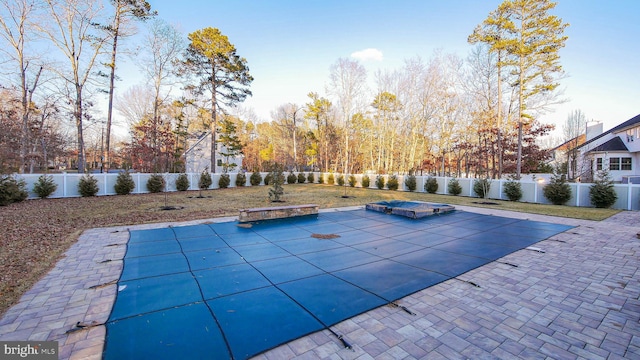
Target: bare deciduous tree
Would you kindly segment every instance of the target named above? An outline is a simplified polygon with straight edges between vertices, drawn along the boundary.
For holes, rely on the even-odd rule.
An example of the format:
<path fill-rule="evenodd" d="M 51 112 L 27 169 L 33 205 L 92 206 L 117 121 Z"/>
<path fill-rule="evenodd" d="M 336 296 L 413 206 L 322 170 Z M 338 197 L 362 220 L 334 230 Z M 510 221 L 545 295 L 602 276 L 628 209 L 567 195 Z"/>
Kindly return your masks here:
<path fill-rule="evenodd" d="M 59 50 L 66 60 L 66 68 L 59 66 L 51 67 L 52 71 L 57 74 L 63 83 L 61 89 L 67 97 L 71 108 L 77 132 L 77 168 L 80 173 L 85 172 L 85 153 L 83 133 L 85 122 L 88 118 L 87 108 L 91 105 L 87 98 L 90 92 L 90 87 L 97 84 L 97 80 L 93 71 L 97 64 L 107 38 L 97 25 L 102 20 L 103 12 L 102 2 L 95 0 L 44 0 L 46 9 L 43 15 L 47 18 L 33 24 L 37 31 Z"/>
<path fill-rule="evenodd" d="M 8 46 L 0 47 L 2 55 L 15 65 L 16 72 L 11 70 L 11 74 L 19 73 L 19 86 L 21 106 L 20 110 L 21 126 L 19 152 L 20 164 L 18 170 L 20 174 L 25 171 L 27 154 L 29 150 L 29 120 L 33 110 L 33 98 L 43 69 L 41 65 L 35 64 L 35 58 L 28 52 L 27 48 L 29 21 L 33 21 L 34 9 L 38 2 L 32 0 L 17 0 L 12 2 L 3 1 L 0 10 L 0 36 Z"/>

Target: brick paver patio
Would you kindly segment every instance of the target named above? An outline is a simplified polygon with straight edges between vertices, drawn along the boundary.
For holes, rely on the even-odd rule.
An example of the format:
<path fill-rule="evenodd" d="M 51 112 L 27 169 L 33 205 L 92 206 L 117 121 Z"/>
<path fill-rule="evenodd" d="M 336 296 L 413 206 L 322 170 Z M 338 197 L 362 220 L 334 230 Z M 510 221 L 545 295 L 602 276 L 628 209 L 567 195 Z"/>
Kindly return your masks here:
<path fill-rule="evenodd" d="M 460 210 L 573 225 L 578 227 L 536 244 L 541 251 L 522 250 L 450 280 L 426 289 L 398 301 L 417 315 L 411 315 L 399 308 L 385 306 L 355 317 L 331 327 L 354 347 L 346 350 L 327 329 L 304 337 L 259 355 L 256 359 L 511 359 L 640 359 L 640 234 L 640 212 L 623 212 L 602 222 L 597 222 L 457 206 Z M 0 319 L 0 340 L 58 340 L 60 359 L 100 359 L 104 345 L 105 327 L 100 325 L 108 318 L 116 293 L 115 280 L 119 279 L 128 236 L 127 230 L 166 227 L 170 223 L 86 230 L 54 268 L 30 290 Z M 79 322 L 91 326 L 68 333 Z M 229 221 L 233 218 L 218 218 L 207 222 Z M 179 225 L 202 223 L 206 221 L 195 221 Z"/>

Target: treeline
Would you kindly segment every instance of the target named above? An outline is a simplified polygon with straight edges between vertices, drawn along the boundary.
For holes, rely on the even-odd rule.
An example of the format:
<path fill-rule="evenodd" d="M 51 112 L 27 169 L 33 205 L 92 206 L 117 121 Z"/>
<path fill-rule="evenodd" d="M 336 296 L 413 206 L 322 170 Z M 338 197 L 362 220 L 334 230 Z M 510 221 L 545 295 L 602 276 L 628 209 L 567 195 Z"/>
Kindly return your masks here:
<path fill-rule="evenodd" d="M 470 34 L 471 49 L 466 59 L 439 50 L 426 60 L 419 57 L 407 59 L 401 68 L 368 74 L 361 63 L 342 57 L 332 65 L 324 94 L 311 88 L 307 103 L 275 105 L 269 122 L 238 106 L 250 95 L 251 76 L 247 60 L 238 55 L 231 41 L 216 28 L 200 29 L 186 36 L 160 19 L 148 2 L 142 0 L 15 0 L 3 2 L 0 17 L 1 38 L 6 50 L 1 53 L 2 97 L 0 104 L 0 173 L 71 169 L 81 172 L 122 168 L 145 172 L 185 172 L 185 154 L 192 143 L 212 130 L 215 134 L 210 169 L 215 169 L 216 157 L 242 152 L 244 171 L 267 171 L 273 163 L 282 164 L 286 170 L 352 173 L 434 173 L 455 175 L 500 177 L 504 173 L 534 172 L 544 167 L 549 155 L 535 141 L 553 129 L 537 120 L 547 107 L 558 99 L 555 90 L 561 70 L 557 53 L 567 38 L 560 35 L 566 25 L 548 13 L 556 4 L 546 0 L 523 2 L 507 0 Z M 129 56 L 122 46 L 140 49 L 134 57 L 145 82 L 116 93 L 118 64 Z M 117 140 L 111 133 L 116 114 L 125 121 L 129 134 Z M 94 106 L 101 100 L 109 102 L 105 115 Z M 145 36 L 133 37 L 139 27 Z"/>

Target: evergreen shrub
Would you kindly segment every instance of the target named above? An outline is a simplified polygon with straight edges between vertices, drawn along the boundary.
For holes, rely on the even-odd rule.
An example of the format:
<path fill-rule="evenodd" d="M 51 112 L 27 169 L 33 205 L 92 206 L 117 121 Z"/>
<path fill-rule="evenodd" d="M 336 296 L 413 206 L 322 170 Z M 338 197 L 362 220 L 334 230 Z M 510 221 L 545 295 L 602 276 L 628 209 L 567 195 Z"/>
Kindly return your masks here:
<path fill-rule="evenodd" d="M 25 200 L 28 196 L 28 192 L 26 188 L 26 182 L 22 179 L 18 180 L 11 176 L 0 175 L 0 206 L 6 206 L 12 203 L 20 202 Z"/>
<path fill-rule="evenodd" d="M 503 191 L 504 193 L 510 201 L 518 201 L 522 198 L 523 194 L 520 182 L 516 181 L 509 181 L 504 184 Z"/>
<path fill-rule="evenodd" d="M 78 185 L 78 191 L 82 197 L 89 197 L 94 196 L 98 193 L 99 189 L 97 182 L 98 182 L 96 178 L 89 174 L 87 174 L 80 178 Z"/>
<path fill-rule="evenodd" d="M 490 180 L 485 178 L 480 178 L 482 179 L 477 179 L 474 181 L 473 188 L 474 192 L 481 198 L 485 198 L 487 197 L 490 190 L 491 182 Z"/>
<path fill-rule="evenodd" d="M 209 188 L 212 184 L 212 179 L 211 175 L 208 170 L 208 168 L 205 168 L 200 175 L 199 179 L 198 186 L 200 190 L 205 190 Z"/>
<path fill-rule="evenodd" d="M 354 175 L 350 175 L 348 181 L 348 182 L 350 186 L 351 187 L 355 187 L 355 186 L 357 182 L 356 177 Z"/>
<path fill-rule="evenodd" d="M 364 175 L 362 179 L 362 187 L 365 188 L 369 188 L 370 184 L 370 179 L 368 175 Z"/>
<path fill-rule="evenodd" d="M 121 195 L 127 195 L 131 193 L 135 187 L 135 183 L 131 175 L 127 170 L 118 174 L 114 188 L 116 194 Z"/>
<path fill-rule="evenodd" d="M 220 189 L 228 188 L 230 184 L 230 176 L 228 173 L 224 173 L 220 176 L 218 184 Z"/>
<path fill-rule="evenodd" d="M 448 193 L 452 195 L 457 196 L 461 194 L 462 192 L 462 188 L 459 182 L 456 178 L 453 178 L 449 180 L 447 187 Z"/>
<path fill-rule="evenodd" d="M 297 180 L 297 176 L 292 172 L 290 172 L 287 176 L 287 184 L 295 184 Z"/>
<path fill-rule="evenodd" d="M 543 187 L 543 194 L 546 199 L 550 201 L 555 205 L 563 205 L 569 201 L 572 196 L 570 187 L 566 180 L 565 176 L 555 173 L 551 178 L 550 183 Z"/>
<path fill-rule="evenodd" d="M 52 194 L 57 190 L 57 185 L 54 181 L 52 176 L 42 174 L 38 179 L 36 183 L 34 184 L 33 191 L 39 198 L 43 199 L 48 197 Z"/>
<path fill-rule="evenodd" d="M 612 206 L 617 200 L 617 194 L 614 187 L 613 182 L 607 171 L 602 171 L 599 175 L 597 180 L 590 186 L 589 191 L 591 203 L 598 208 L 608 208 Z"/>
<path fill-rule="evenodd" d="M 262 180 L 262 175 L 257 171 L 256 171 L 252 173 L 250 177 L 250 184 L 253 186 L 257 186 L 261 184 Z"/>
<path fill-rule="evenodd" d="M 427 193 L 434 194 L 437 192 L 439 186 L 436 178 L 432 177 L 428 177 L 425 183 L 424 188 Z"/>
<path fill-rule="evenodd" d="M 179 191 L 185 191 L 189 189 L 190 185 L 190 183 L 189 178 L 187 174 L 181 174 L 176 178 L 175 183 L 176 189 Z"/>
<path fill-rule="evenodd" d="M 235 181 L 236 186 L 238 187 L 242 187 L 246 185 L 246 174 L 243 172 L 238 172 Z"/>
<path fill-rule="evenodd" d="M 398 177 L 395 175 L 391 175 L 388 180 L 387 182 L 387 186 L 389 190 L 394 190 L 394 191 L 398 189 L 399 185 Z"/>
<path fill-rule="evenodd" d="M 146 184 L 147 190 L 152 193 L 158 193 L 164 191 L 165 187 L 165 181 L 162 175 L 158 174 L 152 174 L 148 180 Z"/>
<path fill-rule="evenodd" d="M 405 180 L 405 185 L 410 192 L 411 192 L 415 191 L 417 187 L 417 183 L 416 176 L 411 174 L 410 176 L 409 174 Z"/>

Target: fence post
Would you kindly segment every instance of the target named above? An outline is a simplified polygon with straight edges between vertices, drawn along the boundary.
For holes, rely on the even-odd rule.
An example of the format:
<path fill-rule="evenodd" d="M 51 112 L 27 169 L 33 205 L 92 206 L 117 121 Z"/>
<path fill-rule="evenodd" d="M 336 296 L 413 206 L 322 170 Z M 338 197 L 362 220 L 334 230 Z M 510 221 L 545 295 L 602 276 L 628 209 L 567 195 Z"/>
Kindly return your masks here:
<path fill-rule="evenodd" d="M 66 197 L 67 195 L 67 171 L 63 172 L 63 197 Z"/>
<path fill-rule="evenodd" d="M 577 182 L 576 191 L 576 207 L 579 207 L 580 205 L 580 191 L 581 183 Z"/>
<path fill-rule="evenodd" d="M 627 210 L 632 210 L 632 183 L 630 179 L 628 182 L 628 199 Z"/>
<path fill-rule="evenodd" d="M 538 182 L 534 180 L 534 203 L 538 203 Z M 517 180 L 521 182 L 521 179 L 519 179 Z"/>
<path fill-rule="evenodd" d="M 103 173 L 104 185 L 104 194 L 105 196 L 108 195 L 107 190 L 107 173 Z"/>
<path fill-rule="evenodd" d="M 136 174 L 137 182 L 137 187 L 136 185 L 137 193 L 140 194 L 141 192 L 141 182 L 140 178 L 141 174 L 139 172 Z"/>

